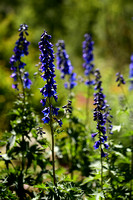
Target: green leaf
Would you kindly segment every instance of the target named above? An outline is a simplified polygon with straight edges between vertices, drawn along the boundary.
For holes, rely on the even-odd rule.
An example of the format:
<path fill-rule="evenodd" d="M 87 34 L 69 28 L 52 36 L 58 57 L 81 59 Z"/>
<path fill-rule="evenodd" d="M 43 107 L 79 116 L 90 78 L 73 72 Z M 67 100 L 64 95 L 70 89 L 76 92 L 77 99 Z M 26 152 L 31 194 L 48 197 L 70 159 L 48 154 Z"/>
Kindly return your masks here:
<path fill-rule="evenodd" d="M 104 200 L 104 196 L 103 192 L 94 192 L 92 195 L 96 196 L 96 200 L 101 200 L 101 196 Z"/>

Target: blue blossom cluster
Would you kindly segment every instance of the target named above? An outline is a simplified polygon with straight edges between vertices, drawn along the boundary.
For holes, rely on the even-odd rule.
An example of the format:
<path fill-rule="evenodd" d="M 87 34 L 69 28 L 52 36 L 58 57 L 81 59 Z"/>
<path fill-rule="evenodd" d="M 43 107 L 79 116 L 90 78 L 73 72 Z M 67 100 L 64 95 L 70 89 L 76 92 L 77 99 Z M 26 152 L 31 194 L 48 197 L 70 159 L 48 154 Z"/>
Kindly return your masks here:
<path fill-rule="evenodd" d="M 59 40 L 57 44 L 56 43 L 57 48 L 57 52 L 56 56 L 57 62 L 57 69 L 59 69 L 61 73 L 61 78 L 64 79 L 66 75 L 69 75 L 69 82 L 66 82 L 64 85 L 64 87 L 67 89 L 71 89 L 73 88 L 78 84 L 74 81 L 76 81 L 76 73 L 73 73 L 73 67 L 70 60 L 65 48 L 65 44 L 63 40 Z"/>
<path fill-rule="evenodd" d="M 31 44 L 26 40 L 26 36 L 28 35 L 27 29 L 28 31 L 28 26 L 25 24 L 21 24 L 19 29 L 20 35 L 19 33 L 19 38 L 16 42 L 16 45 L 14 49 L 14 54 L 10 59 L 11 69 L 13 72 L 11 76 L 11 78 L 13 78 L 15 83 L 12 86 L 13 89 L 19 90 L 18 88 L 19 82 L 22 83 L 24 88 L 28 88 L 29 89 L 31 84 L 32 84 L 31 80 L 27 77 L 29 77 L 29 73 L 27 71 L 26 73 L 24 68 L 26 64 L 21 60 L 24 55 L 28 55 L 29 54 L 28 49 L 29 44 Z"/>
<path fill-rule="evenodd" d="M 106 137 L 107 129 L 107 122 L 108 124 L 108 129 L 111 134 L 112 127 L 110 117 L 113 117 L 110 114 L 110 109 L 108 104 L 107 106 L 107 101 L 105 100 L 105 96 L 102 91 L 103 91 L 102 84 L 100 72 L 97 68 L 97 70 L 95 70 L 95 78 L 96 76 L 95 83 L 95 89 L 98 92 L 94 93 L 94 104 L 96 107 L 95 106 L 93 117 L 94 115 L 94 121 L 98 122 L 97 123 L 97 132 L 92 134 L 92 136 L 93 138 L 97 136 L 98 136 L 99 140 L 95 142 L 94 147 L 96 149 L 98 149 L 100 146 L 101 152 L 101 156 L 103 157 L 107 156 L 107 153 L 104 152 L 103 149 L 104 148 L 108 149 L 109 145 L 105 142 L 107 142 L 107 135 Z"/>
<path fill-rule="evenodd" d="M 46 83 L 45 86 L 40 89 L 41 94 L 42 92 L 43 98 L 41 101 L 42 105 L 45 107 L 42 112 L 44 115 L 43 119 L 42 119 L 44 123 L 49 123 L 52 118 L 53 115 L 54 117 L 54 119 L 58 122 L 60 126 L 62 125 L 62 121 L 57 119 L 56 117 L 58 114 L 58 112 L 59 108 L 57 108 L 53 107 L 52 103 L 52 99 L 54 99 L 56 102 L 58 98 L 56 90 L 57 89 L 57 85 L 55 79 L 55 67 L 53 63 L 54 61 L 54 57 L 53 46 L 51 42 L 48 41 L 51 39 L 51 36 L 47 34 L 47 33 L 45 30 L 44 32 L 41 36 L 41 40 L 39 43 L 39 49 L 41 52 L 40 56 L 39 57 L 41 64 L 40 70 L 42 74 L 41 76 Z M 49 106 L 46 107 L 46 104 L 47 105 Z"/>
<path fill-rule="evenodd" d="M 130 67 L 129 65 L 130 71 L 129 71 L 130 85 L 129 90 L 133 90 L 133 53 L 130 58 L 131 60 Z M 131 81 L 131 79 L 132 79 L 132 80 Z"/>
<path fill-rule="evenodd" d="M 93 52 L 93 48 L 94 42 L 93 42 L 91 37 L 90 34 L 85 34 L 84 36 L 85 38 L 85 42 L 84 40 L 82 44 L 83 52 L 83 58 L 84 60 L 83 67 L 85 70 L 85 76 L 87 76 L 89 80 L 88 80 L 84 83 L 87 85 L 92 85 L 94 84 L 94 80 L 90 80 L 90 74 L 93 74 L 94 72 L 94 64 L 92 64 L 92 62 L 94 59 Z"/>
<path fill-rule="evenodd" d="M 118 86 L 117 84 L 118 88 L 121 84 L 125 84 L 125 81 L 122 74 L 121 75 L 119 71 L 117 74 L 116 72 L 117 79 L 116 77 L 116 82 L 118 82 Z"/>

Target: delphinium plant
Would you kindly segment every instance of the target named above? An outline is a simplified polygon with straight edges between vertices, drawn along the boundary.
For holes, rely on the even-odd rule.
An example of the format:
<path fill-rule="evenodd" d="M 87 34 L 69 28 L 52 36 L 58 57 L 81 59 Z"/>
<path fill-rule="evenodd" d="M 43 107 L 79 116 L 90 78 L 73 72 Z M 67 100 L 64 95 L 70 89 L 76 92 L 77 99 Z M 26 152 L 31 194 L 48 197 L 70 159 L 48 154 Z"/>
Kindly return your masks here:
<path fill-rule="evenodd" d="M 108 156 L 107 152 L 104 150 L 109 148 L 109 146 L 107 142 L 107 137 L 108 139 L 107 133 L 107 129 L 106 124 L 107 122 L 111 123 L 111 122 L 108 118 L 109 113 L 108 108 L 107 101 L 105 100 L 105 96 L 103 93 L 102 83 L 101 79 L 101 75 L 99 69 L 96 69 L 95 72 L 95 87 L 96 93 L 94 93 L 94 107 L 95 105 L 94 114 L 94 121 L 98 122 L 97 123 L 97 127 L 96 125 L 97 131 L 97 132 L 92 134 L 92 138 L 98 138 L 97 142 L 96 140 L 94 146 L 95 149 L 99 149 L 100 153 L 101 170 L 100 175 L 101 173 L 101 192 L 105 193 L 104 192 L 104 190 L 103 186 L 104 182 L 103 177 L 103 158 Z M 112 128 L 112 127 L 110 123 L 108 127 L 109 131 L 110 133 Z"/>
<path fill-rule="evenodd" d="M 57 61 L 57 69 L 59 69 L 61 73 L 61 78 L 66 80 L 65 84 L 64 82 L 64 86 L 67 90 L 68 88 L 69 93 L 68 98 L 69 100 L 67 105 L 63 107 L 64 109 L 70 107 L 69 112 L 68 112 L 67 113 L 67 117 L 69 120 L 69 126 L 67 130 L 68 136 L 69 134 L 70 142 L 70 151 L 71 161 L 70 165 L 71 165 L 70 169 L 71 173 L 71 177 L 73 177 L 73 171 L 72 173 L 73 163 L 73 144 L 72 139 L 73 135 L 72 124 L 72 111 L 73 113 L 72 102 L 73 98 L 72 89 L 77 85 L 76 80 L 76 73 L 73 72 L 73 67 L 70 60 L 65 48 L 65 44 L 63 40 L 59 40 L 57 44 L 56 43 L 57 49 L 56 57 Z M 68 111 L 68 108 L 67 110 Z"/>
<path fill-rule="evenodd" d="M 130 187 L 130 198 L 132 198 L 133 196 L 133 135 L 132 130 L 131 130 L 130 133 L 130 139 L 131 143 L 130 141 L 131 151 L 131 163 L 130 172 L 131 176 Z M 132 53 L 130 58 L 129 73 L 129 81 L 130 85 L 129 87 L 129 91 L 132 92 L 133 88 L 133 53 Z M 131 124 L 131 129 L 132 129 L 133 127 L 132 125 L 133 121 L 132 120 L 133 114 L 132 105 L 128 105 L 130 104 L 127 102 L 129 109 L 129 113 L 130 111 L 129 116 L 129 120 Z"/>
<path fill-rule="evenodd" d="M 94 41 L 92 41 L 92 39 L 91 35 L 86 33 L 85 36 L 84 34 L 85 39 L 82 44 L 83 52 L 83 57 L 84 61 L 83 65 L 84 71 L 85 69 L 84 73 L 87 79 L 85 82 L 85 85 L 87 85 L 87 90 L 86 107 L 86 124 L 89 123 L 89 100 L 91 93 L 91 86 L 94 85 L 94 79 L 93 81 L 92 76 L 94 73 L 94 66 L 93 62 L 94 58 L 93 51 Z"/>
<path fill-rule="evenodd" d="M 61 154 L 62 155 L 62 159 L 59 158 L 60 162 L 62 162 L 66 163 L 66 167 L 67 166 L 69 162 L 69 171 L 71 174 L 71 178 L 74 179 L 74 171 L 76 170 L 81 174 L 81 178 L 82 180 L 82 176 L 88 176 L 90 172 L 89 164 L 90 164 L 88 156 L 89 148 L 88 149 L 87 137 L 84 124 L 82 122 L 74 113 L 73 104 L 72 104 L 74 99 L 73 90 L 76 85 L 77 85 L 76 80 L 76 73 L 73 72 L 73 67 L 70 60 L 65 48 L 65 42 L 61 40 L 56 44 L 57 48 L 57 52 L 56 56 L 57 60 L 57 67 L 60 71 L 61 73 L 61 78 L 66 80 L 67 78 L 67 81 L 64 85 L 67 90 L 69 91 L 68 99 L 68 104 L 64 106 L 63 105 L 64 112 L 65 110 L 66 117 L 69 122 L 69 123 L 66 127 L 66 131 L 67 135 L 66 135 L 62 138 L 61 139 L 58 144 L 59 148 L 59 155 Z"/>
<path fill-rule="evenodd" d="M 51 42 L 50 43 L 51 36 L 47 34 L 46 30 L 41 36 L 41 40 L 39 43 L 39 49 L 41 52 L 39 59 L 40 58 L 41 65 L 40 69 L 41 73 L 41 76 L 45 82 L 45 86 L 40 89 L 40 91 L 42 94 L 43 98 L 41 100 L 42 106 L 44 106 L 44 108 L 41 112 L 45 115 L 42 119 L 45 125 L 49 125 L 50 129 L 52 146 L 52 171 L 53 183 L 47 181 L 47 183 L 43 185 L 38 185 L 37 187 L 42 189 L 42 194 L 38 195 L 39 200 L 40 199 L 60 199 L 58 200 L 65 199 L 71 199 L 75 200 L 78 199 L 82 199 L 82 197 L 83 193 L 81 189 L 74 184 L 71 180 L 64 180 L 63 175 L 60 179 L 57 175 L 55 167 L 55 154 L 54 150 L 55 144 L 55 135 L 56 129 L 59 124 L 60 128 L 62 125 L 62 120 L 58 118 L 58 114 L 59 108 L 55 107 L 55 103 L 56 103 L 58 99 L 57 94 L 57 85 L 55 79 L 55 72 L 54 57 L 53 46 Z"/>
<path fill-rule="evenodd" d="M 132 199 L 133 187 L 133 133 L 131 136 L 131 177 L 130 192 L 130 196 Z M 133 79 L 132 81 L 133 77 L 133 55 L 132 53 L 130 60 L 131 60 L 130 67 L 129 65 L 130 69 L 129 73 L 130 85 L 129 90 L 133 90 Z M 133 111 L 130 113 L 131 117 L 131 119 L 133 115 Z M 132 124 L 132 121 L 131 122 Z"/>
<path fill-rule="evenodd" d="M 118 199 L 116 198 L 123 199 L 129 199 L 129 185 L 128 185 L 130 178 L 130 172 L 129 167 L 130 169 L 129 153 L 126 146 L 124 146 L 121 139 L 122 139 L 124 135 L 123 136 L 122 128 L 123 130 L 127 127 L 125 126 L 126 124 L 124 120 L 124 122 L 122 125 L 114 126 L 114 127 L 112 131 L 116 131 L 115 132 L 117 136 L 116 138 L 111 137 L 113 138 L 109 141 L 109 147 L 110 145 L 109 151 L 109 155 L 107 160 L 108 166 L 108 172 L 106 178 L 108 178 L 108 188 L 107 186 L 105 195 L 106 199 L 113 199 L 111 198 Z M 129 106 L 128 100 L 124 91 L 125 91 L 123 86 L 124 86 L 126 82 L 125 81 L 123 75 L 119 72 L 117 73 L 116 74 L 117 79 L 116 77 L 117 86 L 121 88 L 121 90 L 123 93 L 123 101 L 120 102 L 121 104 L 122 109 L 117 109 L 117 112 L 120 112 L 120 114 L 126 114 L 126 118 L 127 117 Z M 125 142 L 127 139 L 125 140 L 124 138 Z M 118 114 L 117 117 L 118 119 Z"/>
<path fill-rule="evenodd" d="M 28 26 L 25 24 L 21 24 L 19 31 L 20 33 L 14 49 L 14 55 L 10 58 L 11 69 L 13 72 L 11 76 L 14 80 L 14 85 L 13 83 L 12 88 L 16 90 L 17 97 L 15 102 L 14 107 L 10 113 L 11 119 L 10 125 L 11 129 L 9 135 L 8 141 L 6 147 L 6 153 L 2 155 L 2 159 L 5 163 L 6 169 L 6 173 L 3 173 L 2 179 L 5 186 L 11 190 L 15 194 L 16 198 L 22 200 L 26 199 L 30 199 L 35 196 L 35 192 L 33 188 L 32 188 L 34 184 L 36 184 L 41 181 L 42 173 L 45 167 L 46 163 L 42 156 L 44 152 L 44 148 L 42 148 L 42 145 L 46 145 L 46 141 L 38 139 L 38 135 L 35 128 L 39 123 L 37 118 L 30 103 L 30 87 L 32 82 L 29 78 L 29 75 L 25 68 L 27 64 L 23 62 L 23 57 L 29 53 L 28 49 L 29 43 L 26 38 L 28 35 Z M 40 166 L 41 171 L 36 172 L 37 166 Z M 5 198 L 1 196 L 2 200 Z"/>
<path fill-rule="evenodd" d="M 41 36 L 41 40 L 39 43 L 39 49 L 41 52 L 39 59 L 40 58 L 41 65 L 40 70 L 42 74 L 41 76 L 45 82 L 44 88 L 43 86 L 40 90 L 40 93 L 41 91 L 43 97 L 41 101 L 43 107 L 45 108 L 41 111 L 44 115 L 44 117 L 42 119 L 44 124 L 49 124 L 50 128 L 51 135 L 52 139 L 52 156 L 53 176 L 53 182 L 55 186 L 56 184 L 55 166 L 55 162 L 54 147 L 55 146 L 54 137 L 55 133 L 54 126 L 53 126 L 56 121 L 61 127 L 62 125 L 62 121 L 59 119 L 57 119 L 59 108 L 55 107 L 54 105 L 55 101 L 56 103 L 58 98 L 57 95 L 57 85 L 55 79 L 55 72 L 54 59 L 53 46 L 51 42 L 49 41 L 51 38 L 51 36 L 47 34 L 47 33 L 45 30 L 44 32 Z"/>

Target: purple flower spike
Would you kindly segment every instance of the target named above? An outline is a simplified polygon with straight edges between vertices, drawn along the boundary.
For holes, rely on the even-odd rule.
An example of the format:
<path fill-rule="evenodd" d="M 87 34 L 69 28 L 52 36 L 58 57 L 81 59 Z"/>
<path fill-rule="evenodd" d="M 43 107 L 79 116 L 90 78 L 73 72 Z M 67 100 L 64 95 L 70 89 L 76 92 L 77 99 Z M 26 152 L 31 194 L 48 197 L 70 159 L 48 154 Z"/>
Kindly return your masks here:
<path fill-rule="evenodd" d="M 123 75 L 118 72 L 117 74 L 116 72 L 117 79 L 116 77 L 116 82 L 118 82 L 118 86 L 117 84 L 118 88 L 121 84 L 125 84 L 125 79 L 124 81 Z"/>
<path fill-rule="evenodd" d="M 94 93 L 94 103 L 95 107 L 93 115 L 94 117 L 94 121 L 98 122 L 96 127 L 98 131 L 97 133 L 93 133 L 92 136 L 93 138 L 97 136 L 98 136 L 98 141 L 95 142 L 94 148 L 97 149 L 98 149 L 100 145 L 101 152 L 101 156 L 104 157 L 108 154 L 104 153 L 103 148 L 109 149 L 109 146 L 106 142 L 108 137 L 106 135 L 107 129 L 109 133 L 112 134 L 112 127 L 110 118 L 112 118 L 112 115 L 110 115 L 110 110 L 111 110 L 105 99 L 105 96 L 102 91 L 103 91 L 102 84 L 100 71 L 97 69 L 94 74 L 95 74 L 95 87 L 97 91 L 98 92 Z"/>
<path fill-rule="evenodd" d="M 59 40 L 57 44 L 56 43 L 57 48 L 57 52 L 56 56 L 57 62 L 57 69 L 59 69 L 61 73 L 61 78 L 64 79 L 68 74 L 69 78 L 68 82 L 65 83 L 64 86 L 66 89 L 72 89 L 77 85 L 76 80 L 76 73 L 73 73 L 73 67 L 70 60 L 69 61 L 69 57 L 65 49 L 65 44 L 63 40 Z"/>
<path fill-rule="evenodd" d="M 30 89 L 30 85 L 32 84 L 31 80 L 28 77 L 29 75 L 27 71 L 26 73 L 24 68 L 26 64 L 25 63 L 21 61 L 21 59 L 24 55 L 28 55 L 29 54 L 28 49 L 29 44 L 31 44 L 26 40 L 26 36 L 28 35 L 27 29 L 28 31 L 28 26 L 25 24 L 21 24 L 19 30 L 20 34 L 19 35 L 19 39 L 16 41 L 16 45 L 13 51 L 14 51 L 15 55 L 12 55 L 11 59 L 10 57 L 11 70 L 13 70 L 13 72 L 11 76 L 14 80 L 14 82 L 18 82 L 15 84 L 13 84 L 12 88 L 19 90 L 18 87 L 19 80 L 21 84 L 22 83 L 23 83 L 23 87 L 26 88 Z"/>
<path fill-rule="evenodd" d="M 86 86 L 87 85 L 93 85 L 94 83 L 93 79 L 91 82 L 90 77 L 90 75 L 94 73 L 94 64 L 92 62 L 94 59 L 93 52 L 93 48 L 94 42 L 92 40 L 92 36 L 91 38 L 90 34 L 85 34 L 84 37 L 85 37 L 85 41 L 83 41 L 82 46 L 83 52 L 82 50 L 83 56 L 83 61 L 84 59 L 83 67 L 85 70 L 84 75 L 85 73 L 85 77 L 86 75 L 88 79 L 89 80 L 85 81 Z"/>
<path fill-rule="evenodd" d="M 61 120 L 59 122 L 58 119 L 56 117 L 58 114 L 59 108 L 52 107 L 54 106 L 52 104 L 53 98 L 56 102 L 58 98 L 56 90 L 57 89 L 57 85 L 55 80 L 53 79 L 56 77 L 55 74 L 54 57 L 53 46 L 51 42 L 48 41 L 51 39 L 51 36 L 47 34 L 47 33 L 45 30 L 44 32 L 41 36 L 41 40 L 39 43 L 39 49 L 41 52 L 40 56 L 39 56 L 41 64 L 40 70 L 42 74 L 41 76 L 45 82 L 44 88 L 43 86 L 40 90 L 41 94 L 42 92 L 43 98 L 40 102 L 42 103 L 42 106 L 46 106 L 43 110 L 44 118 L 42 119 L 44 123 L 49 123 L 53 118 L 60 126 L 62 125 Z"/>

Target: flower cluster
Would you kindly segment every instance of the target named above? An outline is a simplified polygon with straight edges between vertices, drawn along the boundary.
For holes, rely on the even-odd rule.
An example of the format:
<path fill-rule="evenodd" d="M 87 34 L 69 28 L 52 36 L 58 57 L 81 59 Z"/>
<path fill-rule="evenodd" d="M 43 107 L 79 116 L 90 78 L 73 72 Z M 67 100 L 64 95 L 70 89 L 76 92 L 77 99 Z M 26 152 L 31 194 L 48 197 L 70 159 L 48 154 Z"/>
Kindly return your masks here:
<path fill-rule="evenodd" d="M 52 103 L 52 99 L 54 99 L 56 102 L 58 98 L 56 90 L 57 89 L 57 85 L 55 79 L 54 81 L 55 75 L 55 67 L 53 63 L 54 61 L 53 46 L 51 42 L 48 41 L 51 39 L 51 36 L 46 33 L 48 32 L 44 31 L 44 32 L 41 36 L 41 40 L 39 43 L 39 49 L 41 52 L 39 59 L 40 59 L 41 65 L 40 70 L 42 74 L 41 76 L 46 83 L 45 86 L 40 89 L 40 91 L 42 94 L 44 98 L 41 101 L 42 105 L 44 106 L 48 105 L 48 107 L 45 107 L 42 112 L 43 112 L 44 116 L 42 120 L 43 120 L 44 123 L 49 123 L 49 120 L 50 122 L 52 116 L 56 116 L 53 118 L 58 122 L 60 126 L 62 125 L 62 121 L 61 120 L 57 120 L 56 115 L 57 117 L 59 108 L 57 108 L 53 107 Z"/>
<path fill-rule="evenodd" d="M 122 74 L 121 75 L 119 71 L 117 74 L 116 72 L 117 79 L 116 77 L 116 82 L 118 82 L 118 86 L 117 84 L 118 88 L 121 84 L 125 84 L 125 81 Z"/>
<path fill-rule="evenodd" d="M 131 62 L 129 67 L 130 67 L 129 75 L 130 81 L 130 85 L 129 90 L 133 90 L 133 55 L 132 53 L 130 60 L 131 58 Z M 131 79 L 132 79 L 132 80 L 131 81 Z"/>
<path fill-rule="evenodd" d="M 25 55 L 28 55 L 28 47 L 30 43 L 26 40 L 26 36 L 28 35 L 27 29 L 28 31 L 28 26 L 25 24 L 21 24 L 19 29 L 20 35 L 19 33 L 19 38 L 16 42 L 16 47 L 15 45 L 14 51 L 15 55 L 11 55 L 13 56 L 10 58 L 11 69 L 13 72 L 11 76 L 11 78 L 13 78 L 16 83 L 12 85 L 12 88 L 19 90 L 18 87 L 19 82 L 21 82 L 22 83 L 24 88 L 28 88 L 29 89 L 31 84 L 32 84 L 31 80 L 28 77 L 29 75 L 27 71 L 26 73 L 24 68 L 26 64 L 20 59 Z"/>
<path fill-rule="evenodd" d="M 94 121 L 98 122 L 97 123 L 97 127 L 98 132 L 92 134 L 92 136 L 93 138 L 98 135 L 99 140 L 95 142 L 94 147 L 96 149 L 98 149 L 100 146 L 101 152 L 101 156 L 104 157 L 108 154 L 106 153 L 104 153 L 103 148 L 104 148 L 108 149 L 109 145 L 106 143 L 107 139 L 106 133 L 107 131 L 106 125 L 107 121 L 109 123 L 108 128 L 110 133 L 111 133 L 112 127 L 110 119 L 111 116 L 110 113 L 109 105 L 107 105 L 107 101 L 105 100 L 105 96 L 102 91 L 104 91 L 103 90 L 101 86 L 102 84 L 100 72 L 97 68 L 97 70 L 95 70 L 95 78 L 96 76 L 95 85 L 95 89 L 98 92 L 94 93 L 94 105 L 96 106 L 94 110 Z"/>
<path fill-rule="evenodd" d="M 57 55 L 56 53 L 57 57 L 56 55 L 57 63 L 57 70 L 58 68 L 61 72 L 61 78 L 63 78 L 64 79 L 66 75 L 69 75 L 69 82 L 66 82 L 64 85 L 64 87 L 68 89 L 68 88 L 71 89 L 73 88 L 78 84 L 74 81 L 76 81 L 76 73 L 73 73 L 73 67 L 70 60 L 69 61 L 69 57 L 65 49 L 65 44 L 63 40 L 59 40 L 57 44 L 56 43 L 57 49 Z"/>
<path fill-rule="evenodd" d="M 93 53 L 91 52 L 93 52 L 93 48 L 94 42 L 92 40 L 91 36 L 89 34 L 85 34 L 84 36 L 85 38 L 85 42 L 84 40 L 82 44 L 83 52 L 83 60 L 84 58 L 83 68 L 85 68 L 85 76 L 86 76 L 90 79 L 86 81 L 85 84 L 88 85 L 93 85 L 94 83 L 94 81 L 89 78 L 91 73 L 92 75 L 94 71 L 94 64 L 92 64 L 92 62 L 94 59 Z"/>

